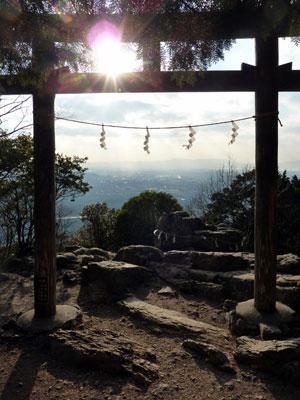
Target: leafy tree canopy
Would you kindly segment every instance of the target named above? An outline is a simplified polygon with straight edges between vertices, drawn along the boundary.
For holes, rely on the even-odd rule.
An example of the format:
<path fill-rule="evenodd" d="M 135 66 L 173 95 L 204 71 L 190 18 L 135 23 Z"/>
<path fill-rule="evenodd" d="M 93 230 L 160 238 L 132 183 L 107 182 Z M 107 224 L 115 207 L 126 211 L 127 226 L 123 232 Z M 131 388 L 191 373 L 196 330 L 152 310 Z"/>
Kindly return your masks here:
<path fill-rule="evenodd" d="M 31 137 L 27 135 L 21 135 L 16 138 L 5 137 L 0 139 L 0 218 L 2 230 L 0 234 L 1 238 L 7 241 L 9 235 L 9 240 L 13 243 L 17 241 L 18 252 L 24 254 L 30 252 L 34 238 L 33 213 L 33 141 Z M 87 159 L 78 157 L 69 157 L 57 154 L 56 157 L 56 196 L 57 200 L 65 198 L 73 199 L 78 195 L 86 193 L 90 188 L 87 182 L 84 181 L 84 176 L 86 169 L 84 165 Z M 8 245 L 12 243 L 5 243 Z"/>
<path fill-rule="evenodd" d="M 245 239 L 245 250 L 253 251 L 254 235 L 254 213 L 255 191 L 255 170 L 251 170 L 239 175 L 234 179 L 231 185 L 218 192 L 214 193 L 211 198 L 211 203 L 207 206 L 208 210 L 203 218 L 206 222 L 215 224 L 224 223 L 228 224 L 242 231 Z M 285 172 L 278 174 L 277 216 L 277 250 L 279 254 L 290 252 L 300 254 L 300 179 L 296 176 L 289 178 Z"/>
<path fill-rule="evenodd" d="M 182 210 L 182 208 L 175 198 L 171 195 L 164 192 L 149 191 L 145 191 L 136 196 L 133 197 L 124 204 L 118 213 L 115 230 L 116 243 L 119 246 L 134 244 L 153 245 L 154 241 L 154 237 L 153 233 L 157 225 L 158 220 L 163 213 Z"/>
<path fill-rule="evenodd" d="M 51 27 L 45 28 L 37 17 L 54 14 L 75 13 L 91 15 L 104 13 L 121 15 L 153 13 L 160 14 L 169 14 L 183 12 L 188 12 L 194 14 L 204 11 L 220 11 L 225 13 L 233 9 L 238 13 L 241 8 L 251 9 L 263 4 L 270 9 L 277 7 L 279 16 L 284 15 L 285 8 L 296 1 L 274 0 L 265 1 L 251 0 L 246 2 L 242 0 L 187 0 L 183 1 L 175 0 L 90 0 L 71 0 L 66 2 L 39 0 L 34 1 L 22 0 L 12 2 L 6 0 L 1 2 L 0 9 L 0 18 L 3 22 L 19 21 L 19 25 L 27 22 L 24 38 L 32 36 L 38 32 L 36 36 L 40 39 L 51 38 Z M 161 58 L 168 57 L 170 69 L 205 69 L 211 64 L 223 58 L 224 50 L 228 49 L 232 42 L 231 40 L 203 41 L 180 41 L 180 35 L 176 37 L 176 31 L 180 23 L 180 18 L 176 23 L 176 27 L 171 27 L 174 32 L 174 42 L 165 43 L 162 50 Z M 14 31 L 10 29 L 3 29 L 0 40 L 0 68 L 6 72 L 16 72 L 31 68 L 31 43 L 26 40 L 14 43 Z M 86 33 L 82 28 L 83 40 L 76 43 L 68 44 L 66 42 L 56 43 L 55 52 L 48 58 L 57 66 L 62 66 L 67 62 L 73 69 L 77 69 L 88 64 L 85 39 Z M 207 33 L 214 29 L 214 22 L 213 17 L 207 27 Z M 35 23 L 28 24 L 33 16 L 35 16 Z M 159 33 L 160 26 L 156 25 L 154 30 Z M 151 32 L 152 37 L 155 36 L 155 32 Z M 189 30 L 185 28 L 185 33 Z"/>
<path fill-rule="evenodd" d="M 97 203 L 86 205 L 81 212 L 81 217 L 83 225 L 74 237 L 74 241 L 79 243 L 80 245 L 89 246 L 94 246 L 109 250 L 113 248 L 115 227 L 117 212 L 115 209 L 108 207 L 106 203 Z"/>
<path fill-rule="evenodd" d="M 85 1 L 81 0 L 59 1 L 37 0 L 33 1 L 25 0 L 13 1 L 3 0 L 0 5 L 0 22 L 4 23 L 16 22 L 20 30 L 24 25 L 24 39 L 16 43 L 14 37 L 15 33 L 13 29 L 2 29 L 0 40 L 0 70 L 6 73 L 29 72 L 23 79 L 32 84 L 37 84 L 38 79 L 31 79 L 32 62 L 31 36 L 36 36 L 39 41 L 51 38 L 52 33 L 55 29 L 55 22 L 45 27 L 43 17 L 54 14 L 72 14 L 95 15 L 103 14 L 126 15 L 139 15 L 144 14 L 171 15 L 175 13 L 183 13 L 198 14 L 199 12 L 216 11 L 226 14 L 233 11 L 238 16 L 242 10 L 247 12 L 260 7 L 264 7 L 264 14 L 271 17 L 271 21 L 263 30 L 264 34 L 276 28 L 287 15 L 289 18 L 291 27 L 300 25 L 300 2 L 296 0 L 251 0 L 247 1 L 239 0 L 91 0 Z M 167 29 L 172 32 L 172 41 L 161 43 L 160 57 L 165 67 L 170 70 L 205 70 L 212 64 L 224 58 L 224 51 L 229 49 L 234 41 L 226 39 L 212 40 L 199 40 L 188 39 L 184 41 L 180 39 L 180 31 L 184 31 L 186 36 L 189 31 L 188 27 L 183 25 L 180 18 Z M 47 59 L 43 62 L 59 67 L 67 65 L 73 70 L 83 69 L 90 70 L 91 60 L 89 49 L 86 39 L 87 35 L 86 29 L 81 28 L 82 38 L 76 42 L 69 43 L 63 40 L 55 43 L 55 47 L 46 49 Z M 213 16 L 204 25 L 200 24 L 194 27 L 193 30 L 200 29 L 210 35 L 217 28 L 218 24 Z M 151 24 L 145 24 L 142 30 L 147 38 L 151 36 L 154 41 L 156 36 L 160 34 L 160 29 L 166 29 L 158 23 L 154 26 L 154 31 L 150 31 Z M 143 47 L 139 43 L 138 48 L 138 56 L 143 57 Z M 144 40 L 143 46 L 147 46 L 152 41 Z M 228 30 L 232 29 L 234 21 L 229 23 Z M 289 10 L 290 5 L 294 7 L 292 16 Z M 299 44 L 299 40 L 295 39 L 295 43 Z M 35 23 L 31 22 L 34 15 Z"/>

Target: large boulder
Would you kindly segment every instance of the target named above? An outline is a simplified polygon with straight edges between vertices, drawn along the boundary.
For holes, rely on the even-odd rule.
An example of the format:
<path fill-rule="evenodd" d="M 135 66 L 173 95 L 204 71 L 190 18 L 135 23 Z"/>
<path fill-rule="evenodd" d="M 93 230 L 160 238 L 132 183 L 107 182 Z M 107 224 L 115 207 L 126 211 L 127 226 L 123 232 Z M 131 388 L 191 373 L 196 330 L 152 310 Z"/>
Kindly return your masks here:
<path fill-rule="evenodd" d="M 78 258 L 78 263 L 79 261 L 80 266 L 84 266 L 89 264 L 91 262 L 97 262 L 106 261 L 107 259 L 108 258 L 103 256 L 97 255 L 90 255 L 82 254 L 84 255 L 80 255 L 76 258 Z"/>
<path fill-rule="evenodd" d="M 234 253 L 212 252 L 186 251 L 172 250 L 165 253 L 164 260 L 165 263 L 175 264 L 179 265 L 180 264 L 189 266 L 194 269 L 199 269 L 207 271 L 223 272 L 232 271 L 236 271 L 249 270 L 251 265 L 250 261 L 247 256 L 244 255 L 244 253 Z"/>
<path fill-rule="evenodd" d="M 243 257 L 241 253 L 233 253 L 211 252 L 192 252 L 192 267 L 195 269 L 200 269 L 210 271 L 220 271 L 224 272 L 229 271 L 234 271 L 245 270 L 249 269 L 249 262 Z"/>
<path fill-rule="evenodd" d="M 92 247 L 94 248 L 87 248 L 85 254 L 88 255 L 98 256 L 105 257 L 107 259 L 109 259 L 111 253 L 107 251 L 100 248 Z"/>
<path fill-rule="evenodd" d="M 191 339 L 185 339 L 182 345 L 185 349 L 191 352 L 202 359 L 203 359 L 211 364 L 215 367 L 225 372 L 231 373 L 235 373 L 235 371 L 231 365 L 230 361 L 226 353 L 220 348 L 208 343 Z"/>
<path fill-rule="evenodd" d="M 283 378 L 291 379 L 294 383 L 299 384 L 300 372 L 300 338 L 285 340 L 269 340 L 265 341 L 253 339 L 246 337 L 241 337 L 237 339 L 237 350 L 235 354 L 235 357 L 238 362 L 248 364 L 257 369 L 269 372 Z"/>
<path fill-rule="evenodd" d="M 124 297 L 130 290 L 135 288 L 139 285 L 148 281 L 152 274 L 144 267 L 123 262 L 111 261 L 104 261 L 102 262 L 92 262 L 88 264 L 88 266 L 83 269 L 83 278 L 86 283 L 90 283 L 94 285 L 98 284 L 105 288 L 107 294 L 117 299 Z"/>
<path fill-rule="evenodd" d="M 83 255 L 87 254 L 86 253 L 87 248 L 84 247 L 80 247 L 76 249 L 72 252 L 75 254 L 77 255 L 75 256 Z"/>
<path fill-rule="evenodd" d="M 243 239 L 241 231 L 222 225 L 217 226 L 205 225 L 200 218 L 189 216 L 189 214 L 183 211 L 166 214 L 163 214 L 158 223 L 157 228 L 154 233 L 155 239 L 155 245 L 165 251 L 172 250 L 190 250 L 190 249 L 202 251 L 224 251 L 228 252 L 237 251 L 241 248 L 242 239 Z"/>
<path fill-rule="evenodd" d="M 110 252 L 102 249 L 100 248 L 95 247 L 91 248 L 81 247 L 75 250 L 74 249 L 74 254 L 76 254 L 78 256 L 84 255 L 93 256 L 97 256 L 102 257 L 107 260 L 112 259 L 113 255 L 114 254 Z"/>
<path fill-rule="evenodd" d="M 277 256 L 277 271 L 286 274 L 300 275 L 300 257 L 294 254 L 288 253 L 290 254 L 286 254 Z"/>
<path fill-rule="evenodd" d="M 230 228 L 221 228 L 223 229 L 211 230 L 207 230 L 195 231 L 193 236 L 191 245 L 193 249 L 197 250 L 206 251 L 211 251 L 213 250 L 223 252 L 230 252 L 239 251 L 241 247 L 241 243 L 243 238 L 241 231 L 236 229 Z"/>
<path fill-rule="evenodd" d="M 139 245 L 130 245 L 132 246 L 127 246 L 120 249 L 117 253 L 114 259 L 116 261 L 121 261 L 132 264 L 143 266 L 148 266 L 152 262 L 162 262 L 164 257 L 164 253 L 156 247 Z"/>
<path fill-rule="evenodd" d="M 215 301 L 219 301 L 224 298 L 224 289 L 222 285 L 210 282 L 198 282 L 194 280 L 178 280 L 180 279 L 174 281 L 175 286 L 179 288 L 183 293 L 187 293 L 203 297 L 207 299 Z"/>
<path fill-rule="evenodd" d="M 57 268 L 58 270 L 65 269 L 74 269 L 77 265 L 77 258 L 75 254 L 70 252 L 66 253 L 62 253 L 57 255 L 56 260 Z"/>
<path fill-rule="evenodd" d="M 193 253 L 193 251 L 192 251 L 170 250 L 172 251 L 165 252 L 164 261 L 166 263 L 181 265 L 192 265 Z"/>
<path fill-rule="evenodd" d="M 94 257 L 95 256 L 89 255 L 81 254 L 83 255 L 78 255 L 78 257 L 77 258 L 80 266 L 84 266 L 89 264 L 91 262 L 100 261 L 104 261 L 103 259 L 99 260 L 95 260 Z"/>

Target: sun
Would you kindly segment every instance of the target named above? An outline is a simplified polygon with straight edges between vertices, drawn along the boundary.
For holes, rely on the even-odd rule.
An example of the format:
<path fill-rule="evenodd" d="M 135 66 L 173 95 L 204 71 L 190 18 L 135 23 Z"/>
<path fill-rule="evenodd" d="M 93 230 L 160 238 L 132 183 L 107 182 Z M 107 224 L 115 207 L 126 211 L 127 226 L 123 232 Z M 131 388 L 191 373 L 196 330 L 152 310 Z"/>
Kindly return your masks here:
<path fill-rule="evenodd" d="M 114 38 L 102 38 L 94 44 L 92 49 L 94 62 L 95 72 L 102 73 L 110 77 L 115 78 L 119 75 L 126 72 L 131 72 L 136 70 L 137 59 L 136 58 L 136 53 L 133 48 L 129 46 Z"/>

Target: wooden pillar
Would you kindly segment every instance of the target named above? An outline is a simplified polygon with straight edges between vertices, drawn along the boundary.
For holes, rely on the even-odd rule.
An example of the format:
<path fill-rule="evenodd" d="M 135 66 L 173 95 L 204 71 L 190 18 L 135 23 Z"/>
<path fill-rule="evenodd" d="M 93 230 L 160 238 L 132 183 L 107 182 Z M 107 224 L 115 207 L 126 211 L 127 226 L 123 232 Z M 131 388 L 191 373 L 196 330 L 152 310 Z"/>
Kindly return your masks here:
<path fill-rule="evenodd" d="M 55 238 L 56 223 L 55 214 L 55 154 L 54 103 L 55 95 L 40 91 L 33 95 L 34 146 L 34 196 L 35 194 L 34 207 L 35 237 L 35 267 L 34 290 L 35 312 L 35 317 L 48 317 L 56 314 L 56 261 Z"/>
<path fill-rule="evenodd" d="M 278 92 L 276 82 L 276 73 L 278 66 L 278 37 L 270 37 L 266 38 L 258 37 L 256 40 L 256 48 L 257 82 L 255 97 L 255 109 L 256 115 L 268 113 L 273 113 L 272 115 L 256 118 L 256 184 L 255 207 L 255 278 L 254 301 L 255 308 L 259 311 L 268 313 L 275 310 L 276 298 L 276 225 L 275 218 L 277 191 L 278 167 Z"/>
<path fill-rule="evenodd" d="M 34 309 L 36 318 L 47 318 L 55 315 L 56 311 L 56 251 L 55 234 L 56 229 L 55 206 L 55 119 L 54 103 L 55 101 L 55 90 L 53 83 L 50 78 L 53 74 L 52 53 L 54 46 L 50 43 L 41 40 L 35 43 L 33 49 L 33 68 L 35 72 L 36 80 L 36 89 L 33 95 L 34 148 L 34 213 L 35 235 L 35 266 L 34 289 Z"/>
<path fill-rule="evenodd" d="M 149 41 L 143 43 L 143 68 L 145 72 L 149 72 L 150 73 L 154 71 L 160 71 L 160 42 L 156 40 L 152 39 L 149 39 Z"/>

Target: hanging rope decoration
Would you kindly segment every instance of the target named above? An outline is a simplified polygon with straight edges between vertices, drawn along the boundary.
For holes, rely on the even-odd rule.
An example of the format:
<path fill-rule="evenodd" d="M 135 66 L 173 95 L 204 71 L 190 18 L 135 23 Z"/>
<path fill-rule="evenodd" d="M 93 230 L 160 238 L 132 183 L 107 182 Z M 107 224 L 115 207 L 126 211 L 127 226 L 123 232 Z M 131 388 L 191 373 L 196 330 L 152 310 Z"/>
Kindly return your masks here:
<path fill-rule="evenodd" d="M 190 149 L 195 141 L 196 132 L 193 128 L 221 125 L 232 123 L 232 129 L 231 138 L 228 145 L 235 143 L 239 128 L 237 122 L 253 119 L 276 116 L 281 127 L 283 126 L 278 116 L 280 114 L 277 112 L 267 112 L 269 113 L 264 113 L 241 118 L 237 118 L 233 120 L 227 120 L 216 122 L 207 123 L 190 125 L 176 126 L 170 126 L 150 127 L 146 126 L 146 132 L 144 143 L 143 150 L 149 154 L 150 154 L 149 146 L 150 130 L 163 130 L 184 129 L 189 128 L 189 137 L 188 144 L 181 145 L 188 150 Z M 112 124 L 107 124 L 77 120 L 69 118 L 61 117 L 54 117 L 58 120 L 62 120 L 70 122 L 93 126 L 102 126 L 102 130 L 100 136 L 100 147 L 107 150 L 106 141 L 106 133 L 104 127 L 127 129 L 136 130 L 144 130 L 145 127 L 137 126 L 116 125 Z"/>
<path fill-rule="evenodd" d="M 189 137 L 188 144 L 181 145 L 186 148 L 186 150 L 192 149 L 191 148 L 193 144 L 196 139 L 195 138 L 196 132 L 190 125 L 189 128 Z"/>
<path fill-rule="evenodd" d="M 148 153 L 149 155 L 150 153 L 149 147 L 149 143 L 150 133 L 148 127 L 146 127 L 146 132 L 144 144 L 144 151 Z"/>
<path fill-rule="evenodd" d="M 100 147 L 105 150 L 107 150 L 106 144 L 105 140 L 106 142 L 106 133 L 104 128 L 104 124 L 102 124 L 102 130 L 100 134 Z"/>
<path fill-rule="evenodd" d="M 231 140 L 229 141 L 229 145 L 233 144 L 235 142 L 236 138 L 238 135 L 239 126 L 237 125 L 235 121 L 232 121 L 232 129 Z"/>

